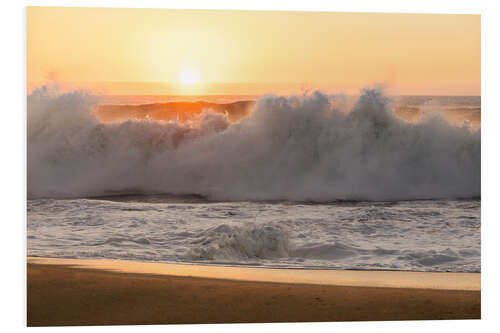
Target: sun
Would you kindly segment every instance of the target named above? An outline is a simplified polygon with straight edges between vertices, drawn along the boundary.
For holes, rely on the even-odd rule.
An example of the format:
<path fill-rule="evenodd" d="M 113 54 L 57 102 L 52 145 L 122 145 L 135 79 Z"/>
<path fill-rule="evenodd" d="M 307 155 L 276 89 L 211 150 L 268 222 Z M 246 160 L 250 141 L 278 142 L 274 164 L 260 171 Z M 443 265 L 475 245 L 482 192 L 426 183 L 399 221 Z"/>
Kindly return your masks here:
<path fill-rule="evenodd" d="M 196 69 L 192 68 L 186 68 L 181 71 L 179 75 L 179 79 L 182 84 L 189 85 L 193 85 L 199 83 L 200 79 L 200 75 L 198 71 Z"/>

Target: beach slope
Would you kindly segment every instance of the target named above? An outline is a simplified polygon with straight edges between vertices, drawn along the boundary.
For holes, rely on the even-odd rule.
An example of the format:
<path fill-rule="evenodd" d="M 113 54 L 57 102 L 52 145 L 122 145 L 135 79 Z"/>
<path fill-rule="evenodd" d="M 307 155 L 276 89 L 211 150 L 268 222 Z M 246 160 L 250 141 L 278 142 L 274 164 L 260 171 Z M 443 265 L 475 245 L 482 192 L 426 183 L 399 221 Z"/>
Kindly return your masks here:
<path fill-rule="evenodd" d="M 427 273 L 269 269 L 130 262 L 126 261 L 28 258 L 27 271 L 27 326 L 162 324 L 288 322 L 452 319 L 479 319 L 481 306 L 480 283 L 480 273 Z"/>

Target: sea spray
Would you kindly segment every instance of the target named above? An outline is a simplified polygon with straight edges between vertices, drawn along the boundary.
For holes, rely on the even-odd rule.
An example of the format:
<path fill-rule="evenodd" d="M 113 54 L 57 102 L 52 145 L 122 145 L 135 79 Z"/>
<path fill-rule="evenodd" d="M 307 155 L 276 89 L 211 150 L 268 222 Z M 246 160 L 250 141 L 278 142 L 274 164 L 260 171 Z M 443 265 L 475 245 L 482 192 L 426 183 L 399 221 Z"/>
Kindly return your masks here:
<path fill-rule="evenodd" d="M 427 116 L 419 123 L 408 123 L 395 116 L 388 107 L 389 99 L 376 89 L 365 89 L 350 110 L 334 103 L 332 98 L 320 92 L 298 96 L 283 97 L 270 95 L 261 97 L 249 116 L 236 123 L 229 122 L 226 115 L 205 110 L 194 123 L 184 123 L 129 120 L 121 123 L 105 124 L 98 122 L 94 112 L 99 102 L 97 98 L 84 92 L 54 94 L 40 88 L 28 96 L 28 197 L 79 197 L 134 193 L 198 194 L 214 200 L 286 200 L 309 201 L 360 200 L 393 200 L 480 197 L 480 131 L 451 125 L 438 115 Z"/>

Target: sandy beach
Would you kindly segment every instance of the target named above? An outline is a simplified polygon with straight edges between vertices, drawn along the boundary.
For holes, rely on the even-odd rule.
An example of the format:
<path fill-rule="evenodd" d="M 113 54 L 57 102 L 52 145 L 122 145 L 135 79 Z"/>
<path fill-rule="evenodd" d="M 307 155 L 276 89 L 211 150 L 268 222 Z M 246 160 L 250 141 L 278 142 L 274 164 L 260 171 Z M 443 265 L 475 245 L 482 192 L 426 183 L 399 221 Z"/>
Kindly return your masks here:
<path fill-rule="evenodd" d="M 92 260 L 28 258 L 27 269 L 27 326 L 162 324 L 288 322 L 404 320 L 447 319 L 479 319 L 481 315 L 480 273 L 434 273 L 379 271 L 347 271 L 274 269 L 150 263 L 112 260 Z"/>

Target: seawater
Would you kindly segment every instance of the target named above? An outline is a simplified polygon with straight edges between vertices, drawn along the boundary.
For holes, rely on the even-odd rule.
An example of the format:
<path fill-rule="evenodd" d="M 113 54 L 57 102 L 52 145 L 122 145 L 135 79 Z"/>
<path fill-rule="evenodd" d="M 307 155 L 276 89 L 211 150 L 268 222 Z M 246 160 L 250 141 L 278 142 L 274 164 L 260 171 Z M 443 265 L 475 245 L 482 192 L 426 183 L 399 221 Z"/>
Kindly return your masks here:
<path fill-rule="evenodd" d="M 28 255 L 50 257 L 124 259 L 128 260 L 278 267 L 335 269 L 371 269 L 428 271 L 480 272 L 480 200 L 433 200 L 386 202 L 343 202 L 319 204 L 286 202 L 208 202 L 204 200 L 155 196 L 126 196 L 102 199 L 28 200 Z"/>
<path fill-rule="evenodd" d="M 328 95 L 320 92 L 288 97 L 268 95 L 259 97 L 247 116 L 238 121 L 230 121 L 226 113 L 203 110 L 187 122 L 157 121 L 132 119 L 115 123 L 101 123 L 95 113 L 101 98 L 81 91 L 60 94 L 38 88 L 27 98 L 27 126 L 28 256 L 118 259 L 275 267 L 342 269 L 371 269 L 472 272 L 480 272 L 480 236 L 481 154 L 480 97 L 419 97 L 389 98 L 377 89 L 366 89 L 355 99 Z M 403 120 L 397 113 L 410 117 Z"/>

